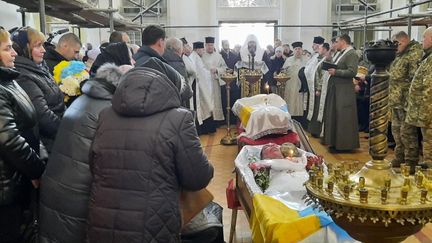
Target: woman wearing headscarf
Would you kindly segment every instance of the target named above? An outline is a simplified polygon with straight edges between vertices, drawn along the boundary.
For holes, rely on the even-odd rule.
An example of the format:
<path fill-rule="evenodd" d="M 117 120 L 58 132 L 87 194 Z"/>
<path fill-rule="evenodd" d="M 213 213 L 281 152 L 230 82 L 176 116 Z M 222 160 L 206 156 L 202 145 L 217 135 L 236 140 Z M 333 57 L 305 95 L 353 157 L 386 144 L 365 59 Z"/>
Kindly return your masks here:
<path fill-rule="evenodd" d="M 106 63 L 99 68 L 94 79 L 87 80 L 82 87 L 82 95 L 78 97 L 66 111 L 60 125 L 57 138 L 53 146 L 46 171 L 41 179 L 40 218 L 40 238 L 42 243 L 53 242 L 71 243 L 84 242 L 89 194 L 91 181 L 91 176 L 88 161 L 90 146 L 96 130 L 99 114 L 101 110 L 111 105 L 111 100 L 120 80 L 121 75 L 133 66 L 123 66 L 119 67 L 110 63 Z"/>
<path fill-rule="evenodd" d="M 97 57 L 93 63 L 93 64 L 90 70 L 90 76 L 93 77 L 95 76 L 97 71 L 99 67 L 106 63 L 113 63 L 118 66 L 125 65 L 134 65 L 134 61 L 132 59 L 132 55 L 126 43 L 122 42 L 118 42 L 120 43 L 112 43 L 105 47 L 106 48 L 101 49 L 101 52 Z"/>
<path fill-rule="evenodd" d="M 43 44 L 45 40 L 45 36 L 39 31 L 29 27 L 16 30 L 12 34 L 13 47 L 17 51 L 18 55 L 15 60 L 15 66 L 20 75 L 17 79 L 18 84 L 24 89 L 34 105 L 37 115 L 41 139 L 48 151 L 50 151 L 54 140 L 63 114 L 65 110 L 64 98 L 63 94 L 49 72 L 48 68 L 43 58 L 45 51 Z"/>
<path fill-rule="evenodd" d="M 283 54 L 283 48 L 284 47 L 280 46 L 275 49 L 275 53 L 270 59 L 270 69 L 269 67 L 270 79 L 269 84 L 271 88 L 271 89 L 274 93 L 277 89 L 277 85 L 276 80 L 272 77 L 275 75 L 279 74 L 285 62 L 286 58 Z"/>
<path fill-rule="evenodd" d="M 41 175 L 45 167 L 44 163 L 40 159 L 38 155 L 39 149 L 39 141 L 37 125 L 37 117 L 35 109 L 27 95 L 14 80 L 18 77 L 19 73 L 13 69 L 15 59 L 17 54 L 12 47 L 12 43 L 8 32 L 1 28 L 0 33 L 0 149 L 0 241 L 4 243 L 9 243 L 22 242 L 20 231 L 22 220 L 23 207 L 25 203 L 23 199 L 28 198 L 30 183 L 31 179 L 36 187 L 38 185 L 37 180 Z"/>

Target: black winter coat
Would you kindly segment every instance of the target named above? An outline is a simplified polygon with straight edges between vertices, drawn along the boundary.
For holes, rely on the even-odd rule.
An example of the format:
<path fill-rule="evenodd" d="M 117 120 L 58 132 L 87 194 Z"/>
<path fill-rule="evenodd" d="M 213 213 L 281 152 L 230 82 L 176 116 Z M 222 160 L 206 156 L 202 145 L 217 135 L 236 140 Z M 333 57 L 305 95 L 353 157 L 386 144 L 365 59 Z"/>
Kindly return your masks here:
<path fill-rule="evenodd" d="M 166 49 L 163 55 L 163 57 L 168 63 L 171 67 L 172 67 L 185 78 L 187 77 L 186 69 L 185 64 L 183 61 L 182 57 L 176 54 L 174 51 Z"/>
<path fill-rule="evenodd" d="M 91 178 L 90 170 L 88 165 L 90 146 L 95 133 L 99 114 L 101 110 L 111 105 L 111 99 L 116 87 L 103 80 L 88 80 L 82 87 L 82 95 L 75 100 L 65 113 L 58 131 L 56 140 L 52 149 L 46 171 L 43 175 L 41 181 L 40 212 L 40 238 L 42 243 L 51 242 L 73 243 L 80 242 L 84 242 L 86 229 L 86 220 L 88 212 L 88 202 L 90 190 Z"/>
<path fill-rule="evenodd" d="M 125 65 L 131 65 L 131 60 L 129 54 L 129 50 L 125 42 L 122 42 L 118 43 L 112 43 L 102 49 L 101 47 L 101 52 L 97 57 L 95 61 L 94 61 L 90 70 L 90 74 L 93 78 L 95 76 L 99 67 L 106 63 L 112 63 L 118 66 Z"/>
<path fill-rule="evenodd" d="M 21 195 L 24 191 L 24 185 L 28 183 L 30 179 L 36 179 L 40 177 L 45 167 L 44 163 L 40 160 L 38 155 L 39 149 L 39 141 L 37 129 L 37 119 L 35 110 L 29 98 L 26 94 L 13 79 L 20 74 L 12 69 L 1 67 L 0 70 L 0 163 L 0 207 L 11 205 L 18 202 L 23 195 Z"/>
<path fill-rule="evenodd" d="M 24 89 L 31 100 L 36 110 L 38 120 L 41 139 L 48 150 L 50 150 L 60 124 L 61 118 L 65 110 L 64 96 L 59 87 L 55 82 L 51 74 L 49 73 L 45 64 L 41 66 L 36 65 L 32 60 L 18 55 L 15 60 L 15 64 L 16 68 L 20 73 L 19 77 L 16 79 L 18 84 Z"/>
<path fill-rule="evenodd" d="M 59 63 L 62 61 L 69 61 L 59 53 L 53 48 L 49 48 L 46 51 L 45 55 L 44 53 L 44 59 L 48 67 L 50 73 L 53 74 L 54 67 Z"/>
<path fill-rule="evenodd" d="M 160 72 L 147 68 L 135 68 L 125 74 L 113 97 L 112 106 L 101 112 L 98 128 L 93 142 L 90 163 L 93 179 L 90 198 L 88 239 L 90 243 L 99 242 L 121 243 L 162 242 L 166 243 L 175 242 L 179 239 L 181 220 L 179 206 L 179 197 L 181 189 L 195 191 L 206 187 L 213 176 L 213 169 L 203 152 L 197 135 L 193 117 L 190 111 L 180 108 L 180 96 L 175 86 Z"/>
<path fill-rule="evenodd" d="M 138 67 L 139 67 L 146 62 L 152 57 L 154 57 L 158 59 L 167 64 L 168 64 L 168 62 L 154 50 L 148 46 L 144 45 L 142 46 L 141 46 L 137 53 L 133 55 L 133 59 L 136 61 L 135 66 Z"/>
<path fill-rule="evenodd" d="M 189 101 L 189 99 L 193 96 L 193 92 L 192 89 L 189 84 L 185 80 L 185 78 L 181 76 L 179 72 L 176 71 L 173 67 L 154 57 L 150 57 L 146 62 L 141 65 L 141 67 L 146 67 L 151 68 L 158 71 L 167 76 L 170 81 L 175 85 L 180 93 L 181 99 L 181 105 L 185 106 Z"/>

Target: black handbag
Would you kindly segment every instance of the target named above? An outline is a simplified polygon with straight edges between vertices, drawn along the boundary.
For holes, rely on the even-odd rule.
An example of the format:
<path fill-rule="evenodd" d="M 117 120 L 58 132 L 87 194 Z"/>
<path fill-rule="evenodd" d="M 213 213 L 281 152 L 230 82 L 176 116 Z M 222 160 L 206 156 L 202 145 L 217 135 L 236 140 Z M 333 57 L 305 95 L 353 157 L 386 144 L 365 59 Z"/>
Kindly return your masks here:
<path fill-rule="evenodd" d="M 30 223 L 25 227 L 23 234 L 23 242 L 26 243 L 39 243 L 39 221 L 38 223 L 39 217 L 39 189 L 32 189 L 31 196 L 30 208 L 32 215 L 32 219 Z"/>

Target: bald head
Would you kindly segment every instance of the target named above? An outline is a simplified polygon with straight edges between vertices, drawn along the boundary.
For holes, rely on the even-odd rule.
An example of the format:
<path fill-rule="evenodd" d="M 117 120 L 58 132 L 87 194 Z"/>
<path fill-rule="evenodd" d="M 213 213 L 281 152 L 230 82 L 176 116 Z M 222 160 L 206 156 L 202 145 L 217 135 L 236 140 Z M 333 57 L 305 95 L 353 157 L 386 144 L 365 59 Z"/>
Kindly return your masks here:
<path fill-rule="evenodd" d="M 432 27 L 430 27 L 426 29 L 423 33 L 423 49 L 427 49 L 431 47 L 432 47 Z"/>

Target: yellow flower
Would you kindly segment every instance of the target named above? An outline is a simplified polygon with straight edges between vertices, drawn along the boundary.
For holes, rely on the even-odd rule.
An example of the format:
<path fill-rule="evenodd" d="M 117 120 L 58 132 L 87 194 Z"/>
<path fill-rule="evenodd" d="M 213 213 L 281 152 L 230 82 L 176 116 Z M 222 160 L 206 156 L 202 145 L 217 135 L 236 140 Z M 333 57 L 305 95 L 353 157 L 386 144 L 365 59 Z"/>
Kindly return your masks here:
<path fill-rule="evenodd" d="M 57 64 L 54 68 L 53 72 L 54 76 L 54 79 L 58 85 L 62 81 L 61 76 L 62 70 L 70 64 L 70 62 L 68 61 L 61 61 L 61 62 Z"/>

